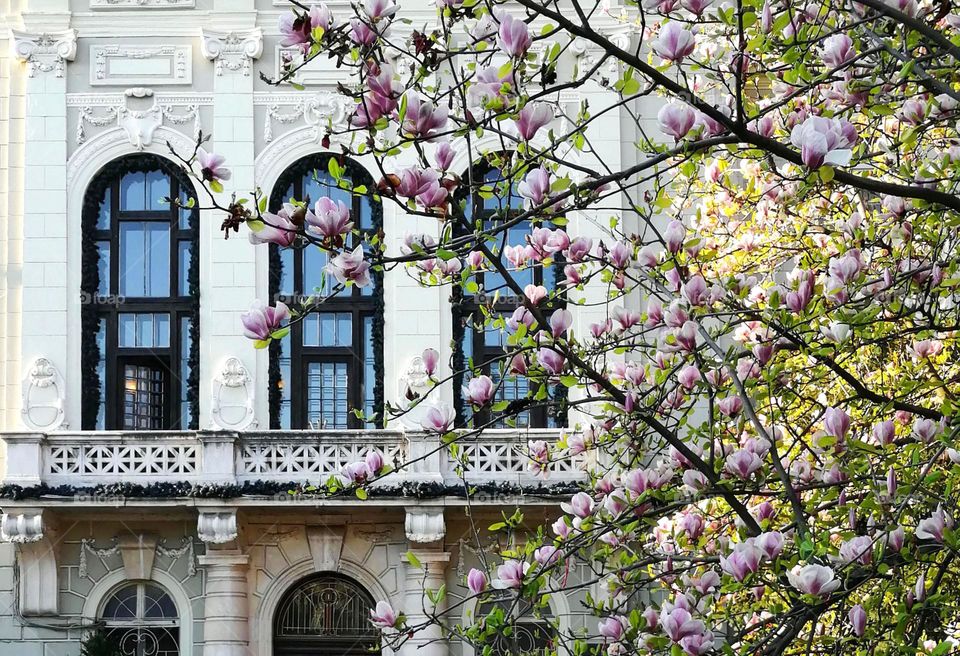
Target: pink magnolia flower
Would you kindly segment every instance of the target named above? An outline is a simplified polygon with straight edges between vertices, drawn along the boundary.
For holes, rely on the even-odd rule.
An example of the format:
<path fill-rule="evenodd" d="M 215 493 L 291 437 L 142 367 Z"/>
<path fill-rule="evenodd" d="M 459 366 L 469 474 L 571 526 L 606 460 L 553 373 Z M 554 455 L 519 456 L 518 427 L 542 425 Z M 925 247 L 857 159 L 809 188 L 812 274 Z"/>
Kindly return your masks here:
<path fill-rule="evenodd" d="M 428 139 L 436 136 L 436 132 L 444 128 L 447 122 L 448 110 L 445 106 L 436 107 L 431 101 L 423 98 L 417 93 L 411 91 L 406 94 L 406 108 L 402 124 L 402 131 L 406 134 Z"/>
<path fill-rule="evenodd" d="M 694 365 L 686 365 L 681 368 L 677 375 L 679 384 L 686 389 L 689 390 L 693 389 L 696 385 L 702 379 L 700 371 L 698 367 Z"/>
<path fill-rule="evenodd" d="M 541 285 L 527 284 L 524 289 L 524 296 L 534 305 L 538 305 L 547 295 L 547 289 Z"/>
<path fill-rule="evenodd" d="M 917 98 L 912 98 L 903 103 L 898 114 L 901 120 L 912 125 L 920 125 L 925 120 L 927 111 L 925 103 Z"/>
<path fill-rule="evenodd" d="M 682 248 L 686 235 L 686 229 L 680 221 L 676 220 L 672 220 L 669 224 L 664 234 L 664 238 L 667 248 L 671 253 L 676 254 Z"/>
<path fill-rule="evenodd" d="M 362 9 L 367 18 L 376 23 L 382 19 L 387 19 L 393 16 L 399 9 L 398 5 L 392 0 L 365 0 Z"/>
<path fill-rule="evenodd" d="M 651 44 L 654 51 L 664 60 L 676 63 L 681 62 L 684 58 L 692 53 L 695 47 L 695 36 L 680 23 L 671 21 L 662 26 L 657 37 Z"/>
<path fill-rule="evenodd" d="M 444 142 L 438 145 L 434 153 L 434 157 L 438 169 L 445 171 L 449 169 L 452 164 L 455 157 L 455 153 L 449 142 Z"/>
<path fill-rule="evenodd" d="M 829 567 L 817 564 L 810 564 L 803 566 L 798 564 L 786 573 L 791 586 L 803 594 L 815 595 L 822 598 L 828 596 L 840 587 L 841 582 L 835 578 L 835 572 Z"/>
<path fill-rule="evenodd" d="M 197 154 L 197 160 L 201 168 L 201 176 L 203 180 L 208 182 L 217 181 L 217 182 L 230 180 L 232 174 L 230 170 L 223 165 L 226 161 L 224 157 L 215 153 L 206 153 L 200 150 Z"/>
<path fill-rule="evenodd" d="M 295 242 L 298 236 L 298 227 L 290 218 L 298 209 L 291 204 L 284 204 L 277 214 L 264 212 L 262 218 L 262 227 L 256 231 L 251 230 L 248 235 L 250 243 L 256 245 L 267 243 L 272 243 L 282 247 L 290 246 Z M 313 216 L 308 211 L 306 215 Z"/>
<path fill-rule="evenodd" d="M 352 229 L 353 224 L 350 220 L 350 211 L 342 201 L 335 201 L 330 198 L 325 197 L 319 199 L 315 204 L 313 213 L 307 213 L 306 220 L 309 230 L 318 234 L 326 239 L 337 240 Z"/>
<path fill-rule="evenodd" d="M 594 502 L 592 497 L 588 494 L 584 492 L 579 492 L 573 495 L 569 503 L 561 503 L 561 509 L 566 513 L 571 514 L 579 518 L 584 519 L 588 517 L 593 513 L 594 507 Z"/>
<path fill-rule="evenodd" d="M 495 391 L 495 385 L 490 377 L 485 375 L 480 375 L 470 380 L 467 385 L 462 388 L 463 398 L 474 406 L 482 407 L 489 403 L 492 398 Z"/>
<path fill-rule="evenodd" d="M 935 339 L 926 339 L 914 341 L 910 349 L 911 353 L 916 360 L 920 360 L 935 357 L 941 353 L 943 349 L 943 344 L 941 340 Z"/>
<path fill-rule="evenodd" d="M 375 450 L 371 450 L 366 454 L 364 462 L 373 474 L 379 474 L 384 468 L 386 464 L 383 454 L 379 451 Z"/>
<path fill-rule="evenodd" d="M 862 605 L 858 604 L 852 607 L 848 613 L 848 620 L 851 626 L 852 631 L 856 637 L 862 637 L 865 632 L 867 618 L 867 614 Z"/>
<path fill-rule="evenodd" d="M 627 268 L 632 263 L 633 257 L 633 249 L 625 243 L 617 241 L 609 251 L 610 260 L 614 267 L 621 270 Z"/>
<path fill-rule="evenodd" d="M 697 16 L 701 16 L 703 12 L 713 4 L 713 0 L 683 0 L 683 6 Z"/>
<path fill-rule="evenodd" d="M 379 601 L 375 609 L 371 609 L 370 614 L 371 621 L 377 628 L 384 629 L 394 628 L 398 625 L 399 616 L 388 602 L 384 601 Z"/>
<path fill-rule="evenodd" d="M 497 574 L 498 578 L 493 581 L 493 587 L 499 589 L 519 589 L 522 585 L 524 577 L 529 568 L 529 563 L 513 560 L 507 560 L 498 567 Z"/>
<path fill-rule="evenodd" d="M 284 321 L 288 320 L 290 316 L 289 308 L 282 302 L 277 302 L 275 307 L 265 306 L 261 301 L 257 300 L 252 303 L 249 311 L 241 315 L 241 319 L 244 329 L 244 335 L 250 339 L 262 341 L 268 340 L 273 332 L 279 329 Z"/>
<path fill-rule="evenodd" d="M 572 324 L 573 318 L 572 314 L 569 310 L 561 309 L 556 311 L 551 315 L 549 320 L 553 337 L 556 339 L 563 337 L 570 328 Z"/>
<path fill-rule="evenodd" d="M 368 286 L 371 282 L 369 271 L 370 264 L 364 261 L 364 255 L 362 245 L 358 245 L 352 252 L 343 251 L 327 263 L 325 270 L 336 278 L 339 283 L 344 284 L 350 282 L 362 288 Z"/>
<path fill-rule="evenodd" d="M 784 545 L 784 535 L 778 531 L 769 531 L 763 533 L 757 537 L 755 543 L 768 560 L 775 560 L 780 554 Z"/>
<path fill-rule="evenodd" d="M 668 611 L 660 613 L 660 624 L 665 634 L 675 643 L 679 644 L 681 640 L 689 636 L 702 633 L 705 627 L 702 621 L 693 619 L 689 611 L 685 608 L 678 606 L 672 608 Z"/>
<path fill-rule="evenodd" d="M 578 237 L 571 241 L 564 254 L 569 261 L 577 263 L 581 262 L 589 255 L 593 245 L 592 239 L 583 237 Z"/>
<path fill-rule="evenodd" d="M 527 141 L 532 140 L 538 131 L 552 120 L 554 116 L 554 112 L 551 106 L 542 102 L 533 102 L 525 105 L 520 111 L 514 122 L 521 138 Z"/>
<path fill-rule="evenodd" d="M 849 165 L 852 155 L 852 147 L 856 144 L 858 137 L 855 127 L 846 120 L 816 116 L 811 116 L 802 123 L 795 125 L 791 132 L 791 142 L 795 147 L 800 148 L 802 161 L 808 168 L 815 169 L 823 165 L 844 166 Z"/>
<path fill-rule="evenodd" d="M 537 361 L 547 372 L 553 375 L 559 375 L 564 370 L 565 359 L 560 353 L 550 348 L 540 348 L 537 353 Z"/>
<path fill-rule="evenodd" d="M 484 572 L 473 567 L 468 574 L 467 579 L 468 589 L 475 595 L 480 594 L 486 590 L 488 585 L 488 577 Z"/>
<path fill-rule="evenodd" d="M 623 637 L 624 631 L 624 625 L 620 618 L 616 617 L 608 617 L 598 622 L 598 630 L 600 635 L 609 640 L 614 641 L 618 641 Z"/>
<path fill-rule="evenodd" d="M 422 356 L 421 356 L 427 375 L 432 377 L 436 372 L 437 366 L 439 362 L 439 354 L 437 350 L 432 348 L 428 348 L 423 351 Z"/>
<path fill-rule="evenodd" d="M 931 419 L 923 418 L 918 418 L 913 422 L 912 431 L 917 440 L 924 443 L 928 443 L 936 437 L 940 431 L 940 427 L 939 423 Z"/>
<path fill-rule="evenodd" d="M 550 190 L 550 172 L 542 166 L 531 170 L 517 186 L 517 190 L 520 196 L 528 200 L 528 206 L 537 206 L 543 203 L 546 199 Z"/>
<path fill-rule="evenodd" d="M 532 38 L 527 24 L 522 20 L 514 17 L 508 13 L 504 12 L 498 17 L 500 24 L 498 35 L 498 45 L 510 57 L 515 58 L 524 56 L 532 43 Z"/>
<path fill-rule="evenodd" d="M 285 47 L 300 46 L 305 52 L 312 41 L 312 29 L 321 28 L 326 32 L 333 24 L 333 14 L 325 4 L 321 3 L 311 8 L 307 13 L 288 12 L 279 18 L 279 29 L 282 35 L 281 46 Z"/>
<path fill-rule="evenodd" d="M 742 410 L 743 402 L 739 396 L 729 396 L 718 400 L 717 405 L 719 411 L 726 416 L 731 417 L 736 416 Z"/>
<path fill-rule="evenodd" d="M 442 403 L 429 407 L 420 425 L 424 430 L 443 434 L 448 432 L 454 423 L 456 418 L 456 414 L 453 408 L 449 404 Z"/>
<path fill-rule="evenodd" d="M 853 46 L 853 41 L 847 34 L 836 34 L 824 40 L 823 47 L 823 61 L 833 68 L 837 68 L 856 57 L 856 51 Z"/>
<path fill-rule="evenodd" d="M 558 562 L 563 553 L 557 547 L 550 545 L 546 545 L 539 548 L 534 551 L 534 560 L 544 568 L 548 567 Z"/>
<path fill-rule="evenodd" d="M 361 485 L 374 476 L 366 462 L 360 461 L 346 464 L 343 468 L 342 473 L 346 483 L 354 485 Z"/>
<path fill-rule="evenodd" d="M 694 274 L 682 287 L 682 294 L 693 307 L 704 305 L 709 301 L 710 294 L 704 279 L 700 274 Z"/>
<path fill-rule="evenodd" d="M 849 416 L 843 409 L 830 407 L 825 410 L 824 415 L 824 429 L 827 434 L 838 439 L 843 439 L 846 435 L 850 427 L 851 421 Z"/>
<path fill-rule="evenodd" d="M 688 105 L 680 102 L 672 102 L 663 106 L 658 113 L 657 117 L 659 126 L 662 132 L 670 136 L 674 137 L 676 141 L 682 140 L 693 127 L 696 121 L 696 114 L 692 108 Z"/>
<path fill-rule="evenodd" d="M 741 449 L 728 456 L 725 460 L 725 470 L 737 476 L 742 479 L 747 479 L 762 466 L 762 459 L 755 453 L 745 449 Z"/>
<path fill-rule="evenodd" d="M 931 540 L 942 544 L 944 540 L 945 531 L 953 526 L 953 521 L 944 511 L 941 506 L 928 517 L 919 521 L 915 532 L 917 539 Z"/>
<path fill-rule="evenodd" d="M 568 537 L 572 533 L 573 529 L 566 521 L 564 517 L 560 517 L 553 523 L 551 527 L 555 534 L 562 540 Z"/>
<path fill-rule="evenodd" d="M 867 565 L 872 561 L 873 555 L 873 539 L 868 536 L 855 536 L 841 545 L 839 549 L 839 554 L 840 562 L 844 564 L 848 564 L 856 562 L 863 565 Z"/>
<path fill-rule="evenodd" d="M 714 634 L 710 631 L 705 631 L 686 636 L 680 640 L 680 646 L 684 653 L 690 656 L 700 656 L 714 650 Z"/>
<path fill-rule="evenodd" d="M 720 556 L 720 568 L 739 582 L 743 582 L 749 575 L 758 571 L 763 552 L 751 541 L 738 543 L 728 557 Z"/>
<path fill-rule="evenodd" d="M 362 46 L 369 46 L 376 42 L 377 38 L 377 32 L 364 22 L 356 18 L 350 20 L 350 39 L 356 44 Z"/>

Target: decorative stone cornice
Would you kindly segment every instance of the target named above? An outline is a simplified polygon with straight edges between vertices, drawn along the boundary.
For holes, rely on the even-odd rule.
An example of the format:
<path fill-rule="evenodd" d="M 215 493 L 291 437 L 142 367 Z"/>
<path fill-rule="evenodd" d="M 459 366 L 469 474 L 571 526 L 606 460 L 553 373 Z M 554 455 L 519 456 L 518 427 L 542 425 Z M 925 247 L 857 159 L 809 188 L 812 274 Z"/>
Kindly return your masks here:
<path fill-rule="evenodd" d="M 34 77 L 39 73 L 54 72 L 57 78 L 64 78 L 65 62 L 74 60 L 77 52 L 77 32 L 73 28 L 58 32 L 37 34 L 15 30 L 10 30 L 13 55 L 21 61 L 27 63 L 29 67 L 28 72 L 29 77 Z"/>
<path fill-rule="evenodd" d="M 445 524 L 443 508 L 436 509 L 407 509 L 405 521 L 405 530 L 408 540 L 415 543 L 426 544 L 442 540 L 445 535 Z"/>
<path fill-rule="evenodd" d="M 23 509 L 15 512 L 5 513 L 0 516 L 0 540 L 7 542 L 23 544 L 37 542 L 43 539 L 45 526 L 43 518 L 43 511 L 39 509 L 29 510 Z"/>
<path fill-rule="evenodd" d="M 235 540 L 238 536 L 238 530 L 236 509 L 212 511 L 201 511 L 198 517 L 198 526 L 197 533 L 200 540 L 210 544 L 224 544 Z"/>
<path fill-rule="evenodd" d="M 263 53 L 263 35 L 261 27 L 249 31 L 239 32 L 225 32 L 213 31 L 204 29 L 202 33 L 201 50 L 204 57 L 215 62 L 216 75 L 221 76 L 226 72 L 238 72 L 247 77 L 251 76 L 252 61 L 258 59 Z"/>

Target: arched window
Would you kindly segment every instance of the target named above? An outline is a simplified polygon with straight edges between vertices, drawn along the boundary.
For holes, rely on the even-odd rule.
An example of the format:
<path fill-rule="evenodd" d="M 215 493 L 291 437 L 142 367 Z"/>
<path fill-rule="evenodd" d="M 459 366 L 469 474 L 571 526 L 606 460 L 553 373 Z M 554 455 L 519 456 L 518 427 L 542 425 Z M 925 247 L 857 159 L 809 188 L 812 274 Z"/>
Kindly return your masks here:
<path fill-rule="evenodd" d="M 454 367 L 458 370 L 471 367 L 492 378 L 497 387 L 496 402 L 510 402 L 534 396 L 537 390 L 530 390 L 530 381 L 527 377 L 509 373 L 509 363 L 504 357 L 507 332 L 485 324 L 481 308 L 486 307 L 508 319 L 522 301 L 499 272 L 487 271 L 476 276 L 477 288 L 454 287 L 454 332 L 455 340 Z M 515 181 L 507 180 L 500 169 L 484 162 L 473 167 L 474 194 L 465 205 L 465 215 L 477 228 L 487 231 L 495 229 L 496 224 L 517 216 L 524 208 L 523 199 L 517 192 Z M 514 420 L 517 427 L 549 428 L 561 425 L 566 421 L 562 413 L 535 402 L 532 407 L 516 414 Z M 549 290 L 555 289 L 559 262 L 546 266 L 531 266 L 511 271 L 511 276 L 522 290 L 528 284 L 542 285 Z M 454 382 L 456 409 L 463 425 L 492 423 L 493 427 L 507 427 L 506 421 L 496 419 L 488 409 L 474 415 L 469 405 L 463 402 L 461 390 L 469 378 L 461 375 Z M 533 227 L 540 224 L 525 219 L 499 234 L 495 243 L 487 243 L 496 254 L 507 247 L 525 245 Z M 561 386 L 550 386 L 547 393 L 551 399 L 559 402 L 566 389 Z M 466 234 L 462 226 L 456 226 L 457 233 Z"/>
<path fill-rule="evenodd" d="M 284 301 L 291 307 L 309 307 L 319 294 L 327 298 L 320 309 L 294 325 L 287 337 L 271 345 L 270 382 L 269 394 L 271 429 L 342 429 L 372 426 L 355 416 L 354 409 L 360 409 L 368 418 L 379 412 L 383 404 L 383 294 L 381 273 L 372 272 L 372 284 L 362 289 L 356 286 L 338 289 L 335 278 L 323 275 L 328 253 L 315 246 L 299 244 L 286 248 L 270 245 L 270 293 L 272 299 Z M 321 196 L 344 202 L 350 210 L 354 228 L 361 231 L 361 237 L 350 236 L 345 247 L 354 248 L 382 228 L 382 207 L 361 189 L 373 190 L 373 181 L 364 169 L 349 159 L 339 164 L 345 172 L 339 184 L 328 172 L 330 159 L 336 154 L 318 153 L 301 159 L 283 173 L 274 188 L 270 200 L 270 208 L 274 213 L 292 198 L 302 202 L 309 199 L 311 207 Z"/>
<path fill-rule="evenodd" d="M 370 609 L 376 605 L 368 592 L 355 581 L 341 575 L 323 573 L 305 579 L 288 591 L 279 604 L 274 620 L 274 656 L 285 656 L 313 654 L 336 654 L 346 656 L 377 653 L 379 631 L 370 623 Z"/>
<path fill-rule="evenodd" d="M 124 584 L 108 596 L 100 611 L 99 618 L 105 629 L 107 640 L 115 646 L 118 653 L 127 656 L 180 656 L 179 617 L 175 603 L 168 593 L 154 582 L 136 582 Z"/>
<path fill-rule="evenodd" d="M 156 155 L 134 155 L 111 162 L 98 174 L 86 192 L 82 218 L 83 234 L 82 307 L 83 429 L 145 430 L 192 429 L 197 428 L 198 306 L 198 211 L 169 202 L 173 197 L 185 205 L 195 196 L 188 178 L 176 165 Z"/>

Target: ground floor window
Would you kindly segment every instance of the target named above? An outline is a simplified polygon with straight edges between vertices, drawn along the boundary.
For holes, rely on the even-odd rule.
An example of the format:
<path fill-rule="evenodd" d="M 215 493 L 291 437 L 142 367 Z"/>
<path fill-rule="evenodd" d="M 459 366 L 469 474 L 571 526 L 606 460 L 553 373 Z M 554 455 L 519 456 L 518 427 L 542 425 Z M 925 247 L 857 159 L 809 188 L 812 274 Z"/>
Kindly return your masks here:
<path fill-rule="evenodd" d="M 176 605 L 168 593 L 159 586 L 150 582 L 126 583 L 108 596 L 99 616 L 104 625 L 106 638 L 115 645 L 118 652 L 124 656 L 180 656 L 180 623 Z"/>

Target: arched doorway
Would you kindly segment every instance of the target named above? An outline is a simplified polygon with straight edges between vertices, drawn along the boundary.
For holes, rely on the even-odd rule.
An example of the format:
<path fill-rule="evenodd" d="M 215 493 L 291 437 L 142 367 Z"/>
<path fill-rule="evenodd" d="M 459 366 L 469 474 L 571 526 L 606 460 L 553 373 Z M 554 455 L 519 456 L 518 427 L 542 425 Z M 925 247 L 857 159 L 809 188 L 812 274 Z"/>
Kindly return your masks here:
<path fill-rule="evenodd" d="M 375 606 L 373 598 L 358 582 L 339 574 L 323 573 L 304 579 L 291 588 L 281 600 L 274 618 L 273 656 L 347 656 L 377 654 L 378 633 L 369 620 L 369 610 Z"/>

